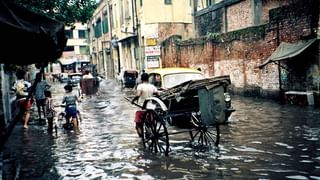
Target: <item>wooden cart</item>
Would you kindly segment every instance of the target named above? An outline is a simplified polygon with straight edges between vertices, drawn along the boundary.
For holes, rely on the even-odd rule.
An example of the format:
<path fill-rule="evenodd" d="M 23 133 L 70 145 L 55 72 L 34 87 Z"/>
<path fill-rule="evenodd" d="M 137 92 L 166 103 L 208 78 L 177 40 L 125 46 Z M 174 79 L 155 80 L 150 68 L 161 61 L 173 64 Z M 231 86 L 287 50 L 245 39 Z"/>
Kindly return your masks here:
<path fill-rule="evenodd" d="M 234 110 L 231 106 L 230 102 L 226 101 L 226 95 L 228 87 L 230 84 L 230 76 L 222 76 L 218 77 L 189 81 L 164 91 L 159 97 L 152 97 L 147 99 L 143 104 L 142 109 L 145 110 L 143 117 L 143 130 L 142 141 L 145 148 L 149 151 L 157 154 L 158 152 L 168 154 L 170 150 L 169 145 L 169 136 L 174 134 L 188 132 L 192 141 L 202 146 L 209 146 L 213 145 L 218 146 L 220 138 L 220 130 L 219 126 L 226 123 L 226 121 Z M 177 132 L 168 132 L 167 126 L 172 126 L 183 127 L 184 130 Z"/>

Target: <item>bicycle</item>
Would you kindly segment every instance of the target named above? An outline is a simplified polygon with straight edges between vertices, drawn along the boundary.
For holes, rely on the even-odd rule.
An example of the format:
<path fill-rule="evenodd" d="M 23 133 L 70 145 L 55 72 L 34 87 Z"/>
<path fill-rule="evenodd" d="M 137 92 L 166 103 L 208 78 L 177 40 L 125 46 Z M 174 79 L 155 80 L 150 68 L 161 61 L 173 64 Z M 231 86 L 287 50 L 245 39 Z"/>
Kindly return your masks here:
<path fill-rule="evenodd" d="M 66 130 L 72 130 L 73 128 L 73 120 L 69 118 L 66 117 L 66 112 L 64 110 L 59 113 L 58 113 L 57 117 L 57 121 L 55 127 L 57 127 L 56 130 L 57 132 L 57 128 L 64 128 Z M 82 118 L 79 110 L 77 110 L 77 114 L 76 118 L 78 127 L 79 127 L 80 123 L 82 120 Z M 60 107 L 65 108 L 65 105 L 59 105 L 56 107 Z"/>

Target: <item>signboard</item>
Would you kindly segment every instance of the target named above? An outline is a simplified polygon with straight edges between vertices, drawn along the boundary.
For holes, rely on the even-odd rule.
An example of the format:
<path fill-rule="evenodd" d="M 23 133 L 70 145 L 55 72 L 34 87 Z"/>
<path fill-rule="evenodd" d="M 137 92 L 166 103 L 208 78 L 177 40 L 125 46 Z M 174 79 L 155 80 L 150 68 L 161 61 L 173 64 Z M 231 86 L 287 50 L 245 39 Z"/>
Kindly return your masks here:
<path fill-rule="evenodd" d="M 145 56 L 160 56 L 161 51 L 160 50 L 160 46 L 146 46 L 145 49 Z"/>
<path fill-rule="evenodd" d="M 149 46 L 155 46 L 157 43 L 157 39 L 153 38 L 148 38 L 150 39 L 146 39 L 146 44 Z"/>
<path fill-rule="evenodd" d="M 147 68 L 158 68 L 160 67 L 159 56 L 146 56 Z"/>
<path fill-rule="evenodd" d="M 143 36 L 146 38 L 159 38 L 158 31 L 159 33 L 159 25 L 157 24 L 145 24 L 145 25 L 141 27 L 142 35 Z"/>

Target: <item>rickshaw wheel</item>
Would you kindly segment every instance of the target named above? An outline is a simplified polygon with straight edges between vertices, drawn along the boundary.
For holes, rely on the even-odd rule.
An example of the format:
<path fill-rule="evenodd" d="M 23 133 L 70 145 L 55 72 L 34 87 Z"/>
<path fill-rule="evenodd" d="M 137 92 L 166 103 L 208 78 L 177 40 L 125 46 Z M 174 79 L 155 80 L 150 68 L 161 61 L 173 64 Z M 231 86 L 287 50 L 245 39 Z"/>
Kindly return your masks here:
<path fill-rule="evenodd" d="M 202 146 L 211 146 L 213 143 L 216 147 L 217 146 L 219 145 L 220 137 L 220 128 L 218 123 L 210 126 L 204 124 L 201 119 L 200 115 L 196 114 L 192 114 L 191 117 L 191 122 L 194 127 L 194 128 L 189 131 L 191 139 L 191 141 L 196 142 Z M 195 131 L 195 133 L 191 132 L 194 131 Z"/>
<path fill-rule="evenodd" d="M 161 153 L 165 153 L 165 155 L 168 155 L 169 151 L 169 139 L 167 130 L 166 125 L 163 119 L 153 110 L 146 110 L 143 118 L 144 126 L 142 134 L 142 140 L 144 147 L 144 148 L 148 149 L 149 152 L 156 153 L 160 152 Z"/>

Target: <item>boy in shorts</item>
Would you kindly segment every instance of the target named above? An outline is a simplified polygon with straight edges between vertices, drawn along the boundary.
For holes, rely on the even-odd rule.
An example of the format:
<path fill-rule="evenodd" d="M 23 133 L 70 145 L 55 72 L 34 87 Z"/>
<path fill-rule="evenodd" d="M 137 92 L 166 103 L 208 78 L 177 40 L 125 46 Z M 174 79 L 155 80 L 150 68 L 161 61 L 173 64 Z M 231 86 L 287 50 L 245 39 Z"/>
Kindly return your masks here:
<path fill-rule="evenodd" d="M 74 130 L 78 130 L 77 115 L 77 102 L 79 102 L 82 100 L 74 93 L 72 93 L 72 86 L 68 84 L 69 85 L 64 86 L 65 92 L 65 94 L 63 98 L 62 104 L 66 103 L 64 104 L 66 105 L 65 107 L 66 117 L 68 121 L 71 117 L 72 118 L 73 126 Z"/>

